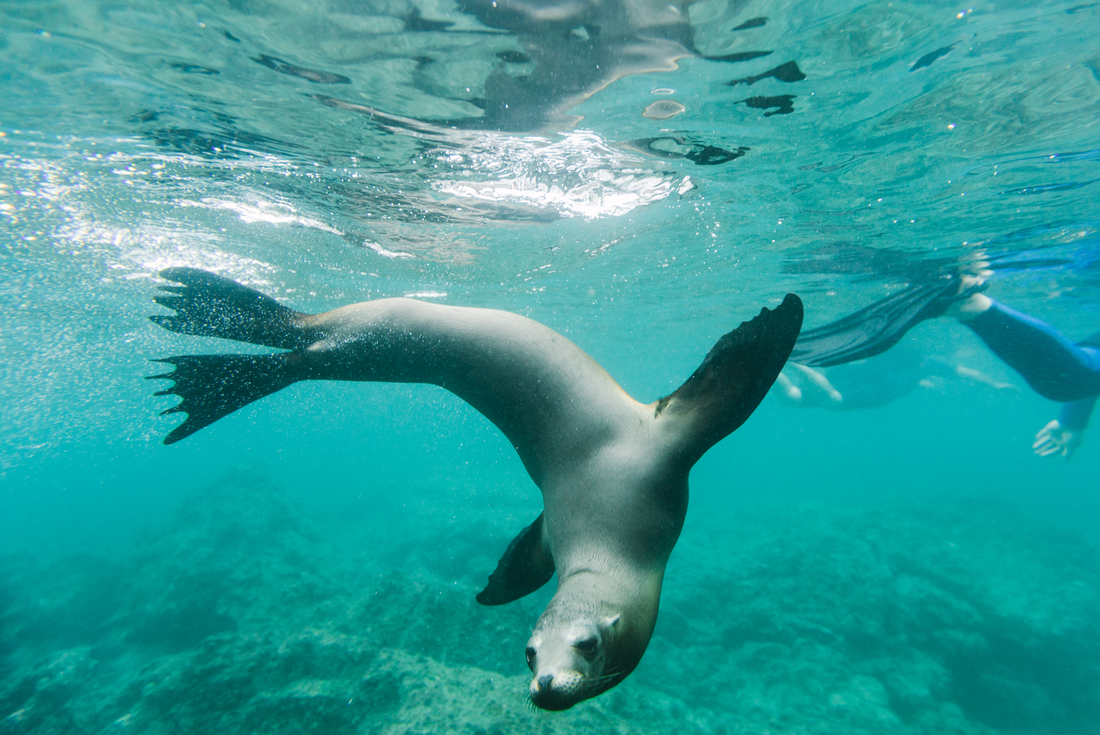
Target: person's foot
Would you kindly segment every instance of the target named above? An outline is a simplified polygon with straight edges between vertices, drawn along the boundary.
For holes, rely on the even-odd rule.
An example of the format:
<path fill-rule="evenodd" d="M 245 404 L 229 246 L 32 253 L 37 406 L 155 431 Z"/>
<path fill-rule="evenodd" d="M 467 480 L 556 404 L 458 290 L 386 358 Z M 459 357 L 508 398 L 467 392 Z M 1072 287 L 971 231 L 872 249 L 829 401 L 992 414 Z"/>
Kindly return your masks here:
<path fill-rule="evenodd" d="M 994 273 L 988 269 L 989 262 L 984 260 L 982 253 L 978 253 L 974 259 L 964 266 L 965 270 L 959 272 L 959 286 L 955 300 L 946 310 L 945 315 L 954 317 L 964 322 L 973 319 L 988 310 L 994 302 L 982 293 L 987 286 L 985 279 Z"/>
<path fill-rule="evenodd" d="M 974 292 L 972 288 L 967 288 L 966 283 L 969 279 L 976 279 L 972 276 L 963 276 L 962 291 L 965 295 L 953 302 L 948 308 L 945 315 L 954 317 L 961 321 L 968 321 L 975 318 L 989 309 L 993 303 L 990 298 L 979 292 Z M 984 286 L 983 279 L 974 285 Z"/>

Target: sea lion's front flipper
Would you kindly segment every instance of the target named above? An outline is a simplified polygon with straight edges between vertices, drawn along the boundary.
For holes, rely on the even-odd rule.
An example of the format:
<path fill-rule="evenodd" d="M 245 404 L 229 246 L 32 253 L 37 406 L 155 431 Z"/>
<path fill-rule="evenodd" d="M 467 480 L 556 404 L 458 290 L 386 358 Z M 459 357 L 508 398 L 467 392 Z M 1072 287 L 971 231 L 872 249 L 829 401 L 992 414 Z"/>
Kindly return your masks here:
<path fill-rule="evenodd" d="M 921 321 L 941 316 L 958 297 L 959 283 L 954 279 L 929 284 L 918 284 L 881 299 L 870 305 L 832 323 L 803 332 L 790 356 L 792 362 L 814 367 L 826 367 L 855 361 L 882 353 L 898 342 L 908 330 Z"/>
<path fill-rule="evenodd" d="M 671 395 L 656 402 L 656 414 L 661 422 L 670 422 L 680 446 L 681 457 L 693 464 L 709 448 L 739 427 L 752 413 L 767 393 L 785 363 L 798 337 L 803 317 L 802 301 L 795 295 L 790 293 L 775 310 L 762 309 L 759 315 L 723 336 L 708 353 L 700 367 Z"/>
<path fill-rule="evenodd" d="M 478 603 L 488 606 L 502 605 L 519 599 L 539 589 L 551 579 L 555 571 L 554 562 L 543 539 L 543 514 L 521 531 L 511 542 L 498 563 L 496 570 L 490 575 L 487 587 L 475 597 Z"/>

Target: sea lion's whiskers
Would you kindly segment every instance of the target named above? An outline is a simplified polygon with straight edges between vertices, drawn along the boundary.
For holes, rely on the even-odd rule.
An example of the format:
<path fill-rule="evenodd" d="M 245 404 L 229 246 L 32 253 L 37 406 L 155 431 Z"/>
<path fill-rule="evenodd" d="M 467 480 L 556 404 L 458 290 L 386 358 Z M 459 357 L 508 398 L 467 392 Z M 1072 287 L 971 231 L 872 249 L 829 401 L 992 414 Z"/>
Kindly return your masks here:
<path fill-rule="evenodd" d="M 621 668 L 617 668 L 591 680 L 592 684 L 599 684 L 617 677 L 621 674 Z"/>

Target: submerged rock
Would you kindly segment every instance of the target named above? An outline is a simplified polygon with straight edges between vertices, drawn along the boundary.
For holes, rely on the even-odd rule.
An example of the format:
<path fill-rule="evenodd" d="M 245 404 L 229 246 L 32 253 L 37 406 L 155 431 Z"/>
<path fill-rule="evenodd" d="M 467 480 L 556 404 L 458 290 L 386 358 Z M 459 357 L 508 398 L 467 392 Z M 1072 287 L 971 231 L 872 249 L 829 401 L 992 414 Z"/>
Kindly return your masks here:
<path fill-rule="evenodd" d="M 453 514 L 420 507 L 414 519 L 379 522 L 374 536 L 346 536 L 307 521 L 279 489 L 250 471 L 195 496 L 167 527 L 145 538 L 128 561 L 7 559 L 0 564 L 0 733 L 195 732 L 241 733 L 572 732 L 643 733 L 896 733 L 903 735 L 1026 733 L 1092 734 L 1100 717 L 1100 563 L 1096 550 L 1005 511 L 975 505 L 845 511 L 821 506 L 692 515 L 669 572 L 660 621 L 648 655 L 629 684 L 563 714 L 532 712 L 526 703 L 522 648 L 542 603 L 530 599 L 497 609 L 477 606 L 474 560 L 489 572 L 506 524 L 454 523 Z M 383 545 L 387 560 L 411 560 L 385 569 L 367 561 Z"/>

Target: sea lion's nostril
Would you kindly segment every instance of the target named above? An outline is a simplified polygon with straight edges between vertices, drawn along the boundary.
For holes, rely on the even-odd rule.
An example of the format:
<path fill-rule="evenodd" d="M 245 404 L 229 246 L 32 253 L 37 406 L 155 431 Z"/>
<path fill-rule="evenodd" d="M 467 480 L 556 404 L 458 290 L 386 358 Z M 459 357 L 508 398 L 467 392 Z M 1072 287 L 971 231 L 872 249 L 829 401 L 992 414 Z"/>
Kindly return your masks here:
<path fill-rule="evenodd" d="M 537 678 L 538 687 L 540 691 L 545 691 L 549 690 L 551 684 L 553 679 L 553 675 L 547 674 L 541 676 Z"/>

